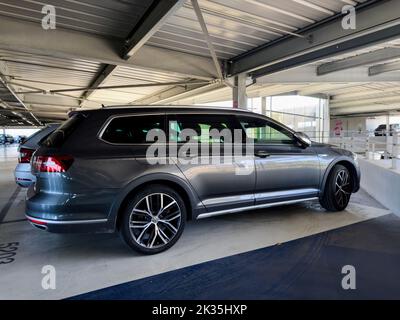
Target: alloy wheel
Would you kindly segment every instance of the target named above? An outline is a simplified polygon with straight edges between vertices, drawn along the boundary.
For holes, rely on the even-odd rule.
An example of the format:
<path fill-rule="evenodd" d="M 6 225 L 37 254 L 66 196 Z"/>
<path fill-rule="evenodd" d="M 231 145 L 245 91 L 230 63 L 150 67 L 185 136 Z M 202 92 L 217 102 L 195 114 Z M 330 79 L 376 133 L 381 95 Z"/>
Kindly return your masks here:
<path fill-rule="evenodd" d="M 129 221 L 130 232 L 135 242 L 142 247 L 150 249 L 154 249 L 162 247 L 168 244 L 177 234 L 181 224 L 182 216 L 181 209 L 175 199 L 166 193 L 154 193 L 145 196 L 137 202 L 130 214 Z"/>
<path fill-rule="evenodd" d="M 335 186 L 335 198 L 339 206 L 346 206 L 350 198 L 351 192 L 350 178 L 349 174 L 347 170 L 341 170 L 337 173 L 336 177 Z"/>

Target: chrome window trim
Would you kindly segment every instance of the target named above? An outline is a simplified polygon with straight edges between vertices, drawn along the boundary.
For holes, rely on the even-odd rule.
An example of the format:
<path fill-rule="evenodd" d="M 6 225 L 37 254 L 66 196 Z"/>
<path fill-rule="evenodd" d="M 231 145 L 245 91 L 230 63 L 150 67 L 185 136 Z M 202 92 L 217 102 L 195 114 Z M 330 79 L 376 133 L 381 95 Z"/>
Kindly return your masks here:
<path fill-rule="evenodd" d="M 266 121 L 267 123 L 271 123 L 274 125 L 269 127 L 274 128 L 273 126 L 275 126 L 283 130 L 288 132 L 292 135 L 292 139 L 290 143 L 284 143 L 280 142 L 276 143 L 264 143 L 266 142 L 258 143 L 254 143 L 254 146 L 260 147 L 261 146 L 296 146 L 296 139 L 294 136 L 296 132 L 290 128 L 278 122 L 273 119 L 261 114 L 253 114 L 249 113 L 251 114 L 241 114 L 235 115 L 240 124 L 240 117 L 250 117 L 260 119 Z M 246 131 L 243 127 L 242 129 L 246 135 L 247 138 L 247 134 Z"/>
<path fill-rule="evenodd" d="M 129 117 L 152 116 L 164 116 L 164 128 L 167 124 L 166 121 L 168 115 L 187 114 L 193 114 L 197 115 L 199 114 L 210 115 L 208 112 L 194 109 L 194 111 L 180 111 L 174 112 L 167 110 L 163 113 L 158 112 L 142 113 L 137 114 L 133 113 L 128 113 L 113 115 L 107 118 L 103 125 L 101 127 L 97 134 L 97 138 L 101 141 L 110 145 L 119 146 L 148 146 L 154 143 L 113 143 L 103 139 L 102 136 L 109 125 L 114 119 L 119 118 Z M 217 115 L 229 115 L 235 117 L 235 115 L 228 112 L 222 112 Z"/>
<path fill-rule="evenodd" d="M 113 115 L 107 118 L 107 119 L 102 126 L 97 134 L 97 138 L 101 141 L 110 145 L 121 146 L 143 146 L 150 145 L 153 143 L 114 143 L 103 139 L 102 137 L 105 131 L 110 124 L 114 119 L 121 118 L 133 117 L 154 116 L 162 116 L 165 118 L 165 113 L 158 113 L 150 112 L 152 113 L 147 113 L 133 114 L 135 113 L 121 114 Z M 165 119 L 164 120 L 164 127 L 165 125 Z"/>
<path fill-rule="evenodd" d="M 164 126 L 167 126 L 166 120 L 169 115 L 178 115 L 187 114 L 200 115 L 202 114 L 207 115 L 211 114 L 203 110 L 198 110 L 197 108 L 193 108 L 193 111 L 181 110 L 174 112 L 170 110 L 165 110 L 164 113 L 157 112 L 143 113 L 138 114 L 132 113 L 128 113 L 113 115 L 107 118 L 103 125 L 101 127 L 97 134 L 97 138 L 101 141 L 110 145 L 119 146 L 148 146 L 153 143 L 113 143 L 103 139 L 102 136 L 109 125 L 111 121 L 117 118 L 131 117 L 150 116 L 164 116 L 165 118 Z M 243 114 L 236 114 L 229 112 L 228 113 L 226 109 L 222 109 L 223 112 L 218 113 L 217 115 L 228 115 L 236 118 L 240 124 L 239 117 L 244 116 L 251 117 L 264 120 L 265 121 L 270 122 L 282 129 L 287 131 L 294 135 L 295 131 L 287 127 L 280 124 L 273 119 L 261 114 L 254 114 L 247 111 L 243 109 Z M 259 147 L 266 146 L 296 146 L 295 139 L 293 139 L 293 143 L 255 143 L 254 145 Z M 246 136 L 247 138 L 246 132 L 243 128 L 241 128 Z M 178 110 L 181 107 L 177 107 Z"/>

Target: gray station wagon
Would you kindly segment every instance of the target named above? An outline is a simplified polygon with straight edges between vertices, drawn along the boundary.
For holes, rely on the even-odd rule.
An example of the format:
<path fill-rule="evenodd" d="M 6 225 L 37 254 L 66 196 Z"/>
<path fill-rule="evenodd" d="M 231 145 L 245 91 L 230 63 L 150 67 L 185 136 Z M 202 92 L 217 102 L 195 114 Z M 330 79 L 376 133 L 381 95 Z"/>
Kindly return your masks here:
<path fill-rule="evenodd" d="M 187 221 L 224 214 L 318 199 L 323 207 L 330 211 L 345 210 L 351 195 L 359 189 L 360 173 L 356 154 L 329 145 L 313 142 L 304 134 L 295 132 L 289 128 L 265 116 L 242 110 L 199 107 L 167 107 L 141 106 L 135 107 L 107 107 L 96 110 L 85 110 L 69 113 L 69 119 L 50 135 L 33 155 L 32 169 L 37 181 L 28 190 L 26 206 L 26 217 L 35 227 L 52 232 L 119 232 L 124 240 L 131 248 L 146 254 L 158 253 L 171 247 L 180 237 Z M 169 161 L 150 163 L 148 151 L 155 144 L 166 147 L 167 152 L 159 157 Z M 239 141 L 211 136 L 206 133 L 215 130 L 242 133 L 243 139 Z M 244 157 L 234 157 L 232 151 L 238 146 L 242 150 L 252 143 L 252 155 Z M 149 132 L 166 133 L 166 141 L 148 141 Z M 190 139 L 179 134 L 187 129 L 191 130 Z M 177 155 L 171 151 L 171 145 L 182 151 Z M 222 157 L 225 161 L 214 161 L 216 157 Z M 237 169 L 251 168 L 244 173 Z M 211 153 L 211 149 L 218 150 L 220 154 Z"/>

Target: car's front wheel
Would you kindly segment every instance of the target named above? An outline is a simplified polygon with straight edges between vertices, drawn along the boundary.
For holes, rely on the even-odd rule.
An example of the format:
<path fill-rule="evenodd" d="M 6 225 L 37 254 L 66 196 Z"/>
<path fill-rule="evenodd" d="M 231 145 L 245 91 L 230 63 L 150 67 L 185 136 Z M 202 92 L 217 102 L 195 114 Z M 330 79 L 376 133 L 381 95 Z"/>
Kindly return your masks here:
<path fill-rule="evenodd" d="M 329 211 L 340 211 L 344 210 L 347 206 L 349 202 L 352 191 L 352 179 L 351 175 L 349 171 L 345 166 L 341 165 L 336 165 L 332 170 L 329 175 L 328 179 L 326 183 L 324 193 L 320 199 L 320 203 L 322 207 Z"/>
<path fill-rule="evenodd" d="M 171 188 L 161 185 L 153 185 L 145 188 L 134 196 L 130 201 L 123 214 L 120 224 L 120 232 L 125 242 L 132 248 L 140 253 L 149 254 L 153 254 L 161 252 L 169 248 L 174 245 L 181 235 L 185 226 L 186 218 L 186 210 L 184 202 L 178 193 Z"/>

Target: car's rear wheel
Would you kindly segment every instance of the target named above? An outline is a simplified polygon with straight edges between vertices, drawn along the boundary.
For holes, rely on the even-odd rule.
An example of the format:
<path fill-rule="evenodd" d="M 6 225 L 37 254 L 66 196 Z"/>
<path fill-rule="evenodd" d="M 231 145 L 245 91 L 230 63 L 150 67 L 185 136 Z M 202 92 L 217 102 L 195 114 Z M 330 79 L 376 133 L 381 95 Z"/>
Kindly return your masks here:
<path fill-rule="evenodd" d="M 329 175 L 328 179 L 326 183 L 324 192 L 320 200 L 320 205 L 329 211 L 340 211 L 344 210 L 347 206 L 349 202 L 351 196 L 352 188 L 352 179 L 351 175 L 349 171 L 345 166 L 341 165 L 336 165 L 332 170 Z"/>
<path fill-rule="evenodd" d="M 153 254 L 161 252 L 169 248 L 174 245 L 181 235 L 185 226 L 186 218 L 186 210 L 184 202 L 180 196 L 176 191 L 169 187 L 161 185 L 153 185 L 145 188 L 134 196 L 130 201 L 123 214 L 120 227 L 120 232 L 125 242 L 133 249 L 141 253 L 148 254 Z"/>

